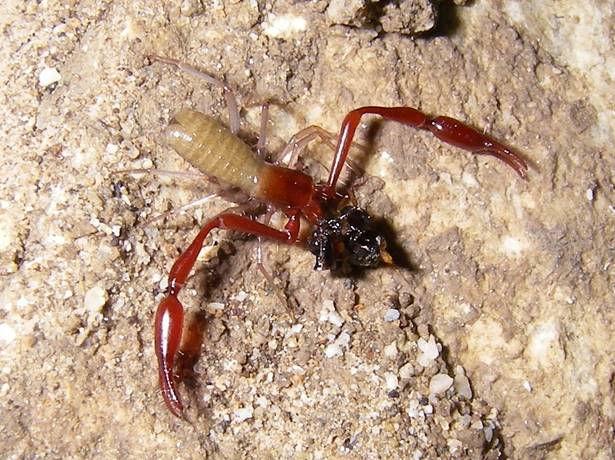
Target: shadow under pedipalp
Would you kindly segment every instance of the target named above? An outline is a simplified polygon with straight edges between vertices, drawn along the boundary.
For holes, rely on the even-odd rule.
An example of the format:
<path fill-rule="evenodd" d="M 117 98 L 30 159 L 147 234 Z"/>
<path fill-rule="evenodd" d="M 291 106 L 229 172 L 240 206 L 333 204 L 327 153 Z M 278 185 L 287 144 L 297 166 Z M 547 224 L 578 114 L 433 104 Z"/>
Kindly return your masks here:
<path fill-rule="evenodd" d="M 177 359 L 176 370 L 179 380 L 192 389 L 198 385 L 198 379 L 194 371 L 194 367 L 200 358 L 207 330 L 208 323 L 205 312 L 198 311 L 189 315 L 186 319 L 180 348 L 180 352 Z"/>
<path fill-rule="evenodd" d="M 418 272 L 418 266 L 412 261 L 411 256 L 404 248 L 402 244 L 399 242 L 398 235 L 388 221 L 383 219 L 375 219 L 374 226 L 385 238 L 387 242 L 387 249 L 393 260 L 393 266 L 405 270 L 412 272 Z"/>

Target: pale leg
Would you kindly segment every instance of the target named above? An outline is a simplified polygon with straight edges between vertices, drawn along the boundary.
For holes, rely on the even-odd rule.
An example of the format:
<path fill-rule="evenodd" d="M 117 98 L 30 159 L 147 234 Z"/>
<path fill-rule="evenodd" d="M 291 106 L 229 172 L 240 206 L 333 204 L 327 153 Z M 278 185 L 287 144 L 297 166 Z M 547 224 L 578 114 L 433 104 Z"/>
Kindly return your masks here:
<path fill-rule="evenodd" d="M 240 121 L 239 110 L 236 97 L 232 89 L 225 83 L 221 80 L 201 71 L 194 67 L 171 58 L 162 57 L 150 54 L 149 59 L 163 63 L 175 66 L 182 71 L 201 79 L 202 79 L 222 90 L 226 100 L 229 113 L 229 125 L 230 131 L 234 134 L 238 133 L 240 126 Z"/>

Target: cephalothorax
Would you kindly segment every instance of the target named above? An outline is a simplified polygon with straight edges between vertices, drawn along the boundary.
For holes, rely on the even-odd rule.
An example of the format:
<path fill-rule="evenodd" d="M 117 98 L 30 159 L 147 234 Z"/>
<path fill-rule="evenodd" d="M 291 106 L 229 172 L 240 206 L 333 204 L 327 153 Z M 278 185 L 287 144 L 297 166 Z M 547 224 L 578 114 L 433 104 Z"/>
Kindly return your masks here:
<path fill-rule="evenodd" d="M 290 244 L 304 244 L 316 257 L 315 269 L 336 269 L 346 264 L 362 267 L 374 267 L 383 262 L 390 262 L 390 257 L 386 250 L 386 241 L 365 211 L 353 205 L 341 206 L 344 196 L 335 190 L 338 180 L 347 158 L 355 132 L 363 115 L 372 114 L 416 128 L 428 131 L 441 140 L 476 154 L 492 155 L 510 166 L 521 178 L 526 178 L 527 166 L 524 160 L 507 146 L 455 119 L 442 116 L 431 118 L 414 108 L 369 106 L 351 110 L 344 119 L 337 138 L 315 125 L 298 132 L 280 156 L 295 155 L 313 139 L 319 138 L 334 147 L 335 153 L 326 183 L 315 183 L 311 177 L 301 171 L 266 161 L 236 136 L 240 124 L 236 102 L 228 86 L 216 79 L 176 60 L 151 56 L 152 60 L 174 65 L 219 87 L 224 91 L 229 106 L 230 130 L 214 119 L 194 110 L 184 109 L 175 116 L 166 132 L 168 143 L 185 159 L 207 176 L 216 178 L 221 184 L 241 190 L 247 195 L 267 205 L 268 211 L 261 222 L 247 216 L 232 212 L 222 212 L 206 223 L 189 246 L 175 262 L 169 274 L 168 291 L 158 307 L 155 320 L 155 351 L 158 359 L 160 384 L 165 404 L 174 415 L 182 417 L 183 407 L 178 394 L 174 367 L 183 332 L 184 312 L 178 296 L 190 273 L 207 236 L 215 228 L 229 229 Z M 269 218 L 273 209 L 281 210 L 289 219 L 283 230 L 269 226 Z M 300 223 L 303 218 L 314 228 L 307 238 L 300 236 Z"/>

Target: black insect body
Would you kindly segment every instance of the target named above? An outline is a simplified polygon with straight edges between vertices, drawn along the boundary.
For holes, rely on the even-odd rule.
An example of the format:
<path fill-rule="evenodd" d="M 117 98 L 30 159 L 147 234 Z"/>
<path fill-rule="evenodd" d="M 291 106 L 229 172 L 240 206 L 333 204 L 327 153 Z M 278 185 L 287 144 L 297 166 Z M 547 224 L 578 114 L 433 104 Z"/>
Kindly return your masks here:
<path fill-rule="evenodd" d="M 335 271 L 343 268 L 347 264 L 357 267 L 376 267 L 382 262 L 391 263 L 391 258 L 386 249 L 386 240 L 377 230 L 372 219 L 365 210 L 355 206 L 346 206 L 335 216 L 319 221 L 307 241 L 310 252 L 316 255 L 315 270 L 329 269 Z"/>

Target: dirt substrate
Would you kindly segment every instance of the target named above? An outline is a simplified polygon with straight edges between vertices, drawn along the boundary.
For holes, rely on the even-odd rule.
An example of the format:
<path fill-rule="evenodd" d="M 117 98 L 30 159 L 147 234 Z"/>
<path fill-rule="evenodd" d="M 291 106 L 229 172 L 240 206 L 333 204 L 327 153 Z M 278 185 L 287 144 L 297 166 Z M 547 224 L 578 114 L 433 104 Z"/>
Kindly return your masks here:
<path fill-rule="evenodd" d="M 143 1 L 49 2 L 8 2 L 2 21 L 0 92 L 4 107 L 0 136 L 0 457 L 5 458 L 502 458 L 613 458 L 615 371 L 613 355 L 615 211 L 614 184 L 613 2 L 458 2 L 324 2 L 170 2 L 155 6 Z M 175 57 L 224 78 L 236 89 L 242 108 L 242 136 L 251 143 L 257 138 L 261 102 L 271 102 L 267 146 L 273 154 L 299 129 L 315 123 L 335 133 L 345 113 L 361 105 L 409 106 L 462 119 L 515 146 L 533 164 L 527 182 L 494 158 L 473 156 L 410 128 L 368 119 L 358 132 L 370 155 L 354 158 L 366 172 L 355 191 L 360 203 L 389 227 L 398 267 L 374 269 L 352 278 L 313 271 L 313 256 L 302 249 L 264 243 L 266 265 L 294 311 L 293 319 L 255 265 L 256 240 L 220 231 L 212 235 L 181 298 L 192 324 L 203 333 L 200 357 L 180 388 L 188 422 L 175 419 L 162 404 L 153 349 L 153 316 L 173 261 L 207 219 L 230 205 L 219 198 L 185 214 L 147 223 L 152 217 L 208 194 L 210 187 L 199 181 L 112 173 L 128 168 L 191 169 L 165 145 L 161 132 L 173 114 L 186 105 L 228 121 L 222 94 L 205 83 L 147 58 L 151 54 Z M 332 152 L 317 143 L 305 153 L 306 168 L 322 178 Z"/>

